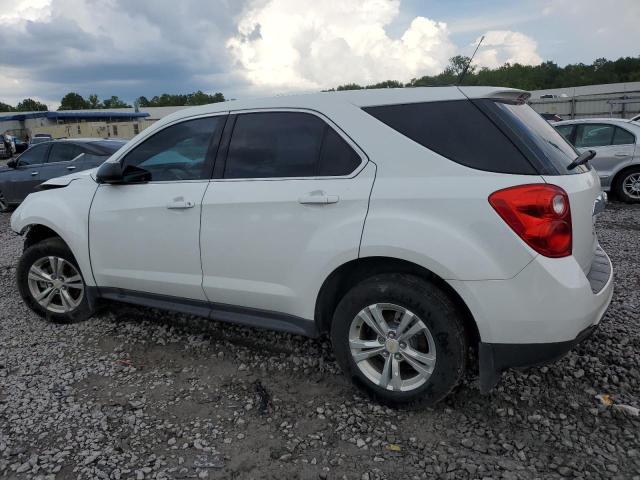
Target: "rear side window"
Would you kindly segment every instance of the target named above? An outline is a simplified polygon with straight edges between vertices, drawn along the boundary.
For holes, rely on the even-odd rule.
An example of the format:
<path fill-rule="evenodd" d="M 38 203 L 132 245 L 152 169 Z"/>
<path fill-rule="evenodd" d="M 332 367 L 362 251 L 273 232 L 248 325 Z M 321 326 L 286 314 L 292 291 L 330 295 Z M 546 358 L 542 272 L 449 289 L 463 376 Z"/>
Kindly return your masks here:
<path fill-rule="evenodd" d="M 536 174 L 533 166 L 504 133 L 478 108 L 468 100 L 432 102 L 369 107 L 364 108 L 365 111 L 400 133 L 423 146 L 453 161 L 472 168 L 487 171 L 515 174 Z M 548 123 L 543 119 L 538 116 L 541 122 Z"/>
<path fill-rule="evenodd" d="M 575 144 L 576 147 L 583 148 L 607 146 L 612 144 L 615 131 L 615 126 L 604 124 L 584 124 L 579 126 Z"/>
<path fill-rule="evenodd" d="M 224 178 L 263 178 L 315 176 L 325 125 L 323 121 L 314 115 L 296 112 L 263 112 L 238 115 L 229 146 Z"/>
<path fill-rule="evenodd" d="M 72 160 L 83 152 L 83 149 L 77 145 L 69 143 L 54 143 L 50 152 L 48 162 L 52 163 Z"/>

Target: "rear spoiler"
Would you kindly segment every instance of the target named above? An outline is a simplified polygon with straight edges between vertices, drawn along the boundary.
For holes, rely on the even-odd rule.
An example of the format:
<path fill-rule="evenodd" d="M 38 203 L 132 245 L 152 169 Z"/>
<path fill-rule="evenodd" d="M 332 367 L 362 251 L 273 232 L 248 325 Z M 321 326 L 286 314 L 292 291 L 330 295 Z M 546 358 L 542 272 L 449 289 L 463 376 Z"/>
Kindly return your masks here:
<path fill-rule="evenodd" d="M 529 99 L 531 95 L 529 92 L 517 89 L 506 88 L 502 89 L 493 87 L 458 87 L 461 93 L 470 99 L 478 99 L 485 98 L 483 99 L 505 100 L 511 102 L 524 103 Z"/>

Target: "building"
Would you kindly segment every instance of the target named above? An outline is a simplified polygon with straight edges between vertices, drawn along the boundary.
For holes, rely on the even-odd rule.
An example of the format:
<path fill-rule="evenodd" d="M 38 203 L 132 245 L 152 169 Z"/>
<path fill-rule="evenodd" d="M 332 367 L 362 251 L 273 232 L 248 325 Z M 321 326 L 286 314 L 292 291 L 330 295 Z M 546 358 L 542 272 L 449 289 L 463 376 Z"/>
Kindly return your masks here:
<path fill-rule="evenodd" d="M 630 118 L 640 113 L 640 82 L 629 82 L 626 83 L 603 84 L 533 91 L 531 93 L 530 103 L 533 108 L 540 113 L 554 113 L 565 119 L 599 117 Z"/>

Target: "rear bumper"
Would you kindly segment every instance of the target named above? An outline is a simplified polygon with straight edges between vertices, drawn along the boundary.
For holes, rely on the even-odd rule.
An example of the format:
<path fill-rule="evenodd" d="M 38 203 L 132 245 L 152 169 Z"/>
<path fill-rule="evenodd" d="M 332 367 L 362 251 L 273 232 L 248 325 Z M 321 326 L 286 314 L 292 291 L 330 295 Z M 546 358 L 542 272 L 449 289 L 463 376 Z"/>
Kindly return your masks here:
<path fill-rule="evenodd" d="M 613 293 L 613 274 L 610 260 L 604 251 L 598 247 L 589 272 L 585 273 L 573 257 L 554 259 L 538 256 L 515 277 L 509 280 L 452 283 L 467 304 L 477 323 L 481 341 L 479 349 L 481 391 L 486 392 L 496 385 L 502 371 L 511 368 L 521 368 L 543 364 L 559 359 L 578 343 L 588 337 L 599 323 L 610 303 Z"/>
<path fill-rule="evenodd" d="M 576 338 L 569 341 L 540 344 L 495 344 L 481 342 L 479 346 L 480 372 L 480 387 L 481 393 L 487 393 L 496 386 L 500 379 L 502 372 L 510 368 L 523 368 L 543 365 L 557 360 L 563 357 L 575 346 L 590 336 L 597 328 L 599 324 L 594 324 L 581 331 Z"/>

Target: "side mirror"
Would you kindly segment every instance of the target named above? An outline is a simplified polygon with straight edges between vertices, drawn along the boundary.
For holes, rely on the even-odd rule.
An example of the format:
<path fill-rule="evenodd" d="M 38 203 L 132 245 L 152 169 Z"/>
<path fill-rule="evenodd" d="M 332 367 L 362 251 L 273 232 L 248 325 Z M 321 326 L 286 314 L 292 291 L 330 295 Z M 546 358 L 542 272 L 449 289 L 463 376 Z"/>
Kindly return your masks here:
<path fill-rule="evenodd" d="M 98 169 L 96 176 L 97 183 L 115 184 L 124 182 L 124 179 L 121 165 L 119 163 L 109 162 L 104 162 Z"/>
<path fill-rule="evenodd" d="M 11 160 L 10 160 L 5 164 L 10 168 L 11 168 L 15 169 L 17 166 L 18 165 L 17 160 L 13 159 Z"/>
<path fill-rule="evenodd" d="M 141 168 L 133 166 L 128 166 L 123 169 L 119 163 L 109 162 L 104 162 L 99 168 L 96 174 L 96 180 L 100 183 L 113 184 L 136 183 L 145 183 L 150 181 L 152 176 L 150 172 Z"/>

